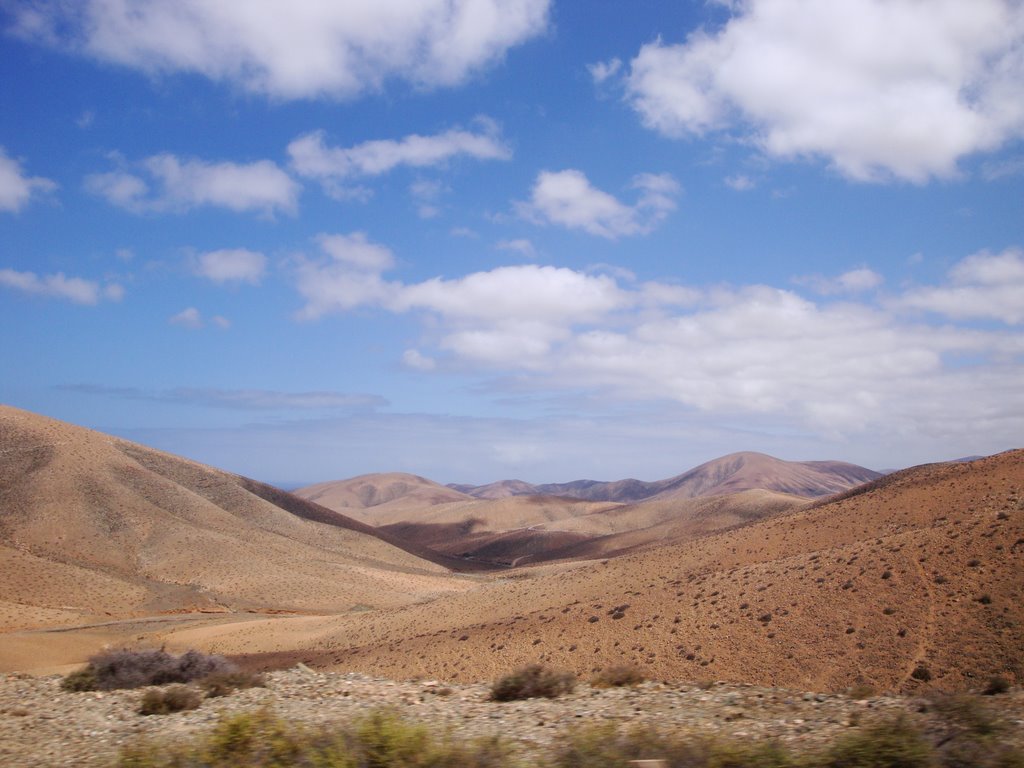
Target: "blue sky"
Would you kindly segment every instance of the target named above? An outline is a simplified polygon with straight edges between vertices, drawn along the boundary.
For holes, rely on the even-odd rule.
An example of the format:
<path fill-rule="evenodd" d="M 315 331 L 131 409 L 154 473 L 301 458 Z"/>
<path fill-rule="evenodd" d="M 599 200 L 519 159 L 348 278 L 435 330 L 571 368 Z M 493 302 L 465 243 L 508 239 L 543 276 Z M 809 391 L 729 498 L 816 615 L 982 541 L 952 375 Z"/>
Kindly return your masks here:
<path fill-rule="evenodd" d="M 789 459 L 843 459 L 881 469 L 1022 446 L 1024 408 L 1024 6 L 1015 0 L 752 0 L 685 2 L 572 0 L 399 0 L 241 3 L 84 0 L 79 3 L 5 2 L 0 10 L 0 401 L 123 436 L 264 480 L 290 485 L 381 471 L 410 471 L 444 482 L 662 478 L 733 450 L 758 450 Z"/>

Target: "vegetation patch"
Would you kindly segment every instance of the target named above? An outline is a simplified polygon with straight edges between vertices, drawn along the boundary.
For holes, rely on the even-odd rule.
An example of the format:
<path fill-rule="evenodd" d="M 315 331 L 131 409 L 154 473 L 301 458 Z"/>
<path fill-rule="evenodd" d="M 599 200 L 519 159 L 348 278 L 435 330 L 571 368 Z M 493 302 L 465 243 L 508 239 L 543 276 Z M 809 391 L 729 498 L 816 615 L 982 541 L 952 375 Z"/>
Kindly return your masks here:
<path fill-rule="evenodd" d="M 197 690 L 185 685 L 176 684 L 163 688 L 152 688 L 146 691 L 140 703 L 139 714 L 144 715 L 161 715 L 196 709 L 201 705 L 203 697 Z"/>
<path fill-rule="evenodd" d="M 490 697 L 492 701 L 503 702 L 540 697 L 552 699 L 574 691 L 576 679 L 571 673 L 551 669 L 539 664 L 531 664 L 518 669 L 495 682 L 491 688 Z"/>
<path fill-rule="evenodd" d="M 180 656 L 174 656 L 162 650 L 117 650 L 102 653 L 91 657 L 86 667 L 71 673 L 62 681 L 61 687 L 67 691 L 80 691 L 130 689 L 148 686 L 160 686 L 174 683 L 182 684 L 213 677 L 235 675 L 240 674 L 238 668 L 222 656 L 205 654 L 191 650 Z"/>
<path fill-rule="evenodd" d="M 637 685 L 646 681 L 647 677 L 639 668 L 633 665 L 615 665 L 596 673 L 590 680 L 590 685 L 599 688 L 621 687 Z"/>

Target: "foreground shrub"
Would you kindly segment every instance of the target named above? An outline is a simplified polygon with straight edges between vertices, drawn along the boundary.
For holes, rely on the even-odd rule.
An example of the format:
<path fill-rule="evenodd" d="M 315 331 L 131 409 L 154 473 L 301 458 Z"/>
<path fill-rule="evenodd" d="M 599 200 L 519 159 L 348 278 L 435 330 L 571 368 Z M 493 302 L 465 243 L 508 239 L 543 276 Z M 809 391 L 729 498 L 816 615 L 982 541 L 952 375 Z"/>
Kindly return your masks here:
<path fill-rule="evenodd" d="M 845 736 L 833 745 L 820 765 L 824 768 L 932 768 L 935 764 L 933 760 L 933 750 L 920 731 L 903 715 L 893 719 L 874 724 L 856 733 Z"/>
<path fill-rule="evenodd" d="M 577 728 L 564 736 L 554 749 L 551 763 L 554 768 L 629 768 L 634 760 L 662 760 L 671 768 L 794 768 L 798 764 L 780 747 L 772 743 L 742 744 L 738 742 L 688 736 L 669 736 L 654 729 L 644 728 L 621 732 L 611 725 Z"/>
<path fill-rule="evenodd" d="M 632 665 L 615 665 L 597 673 L 590 679 L 590 686 L 601 688 L 633 686 L 644 682 L 648 679 L 638 667 Z"/>
<path fill-rule="evenodd" d="M 491 700 L 501 702 L 541 697 L 552 699 L 573 691 L 575 686 L 575 677 L 570 673 L 553 670 L 539 664 L 531 664 L 517 670 L 493 683 L 490 695 Z"/>
<path fill-rule="evenodd" d="M 119 766 L 123 768 L 280 768 L 286 766 L 314 766 L 326 768 L 505 768 L 517 765 L 508 746 L 499 739 L 486 739 L 475 742 L 457 743 L 450 739 L 436 740 L 426 727 L 406 722 L 386 711 L 376 711 L 349 727 L 341 729 L 314 728 L 283 720 L 266 709 L 254 712 L 223 717 L 213 731 L 189 745 L 172 745 L 153 742 L 134 745 L 122 751 Z"/>
<path fill-rule="evenodd" d="M 237 668 L 223 657 L 216 655 L 207 655 L 191 650 L 177 658 L 161 650 L 146 650 L 142 651 L 116 650 L 102 653 L 92 657 L 86 667 L 68 675 L 62 683 L 63 689 L 76 691 L 126 689 L 174 683 L 188 683 L 215 674 L 237 672 Z"/>
<path fill-rule="evenodd" d="M 146 691 L 142 699 L 139 710 L 140 715 L 159 715 L 197 709 L 200 705 L 202 700 L 201 694 L 194 689 L 184 685 L 175 684 L 169 686 L 165 689 L 154 688 Z"/>

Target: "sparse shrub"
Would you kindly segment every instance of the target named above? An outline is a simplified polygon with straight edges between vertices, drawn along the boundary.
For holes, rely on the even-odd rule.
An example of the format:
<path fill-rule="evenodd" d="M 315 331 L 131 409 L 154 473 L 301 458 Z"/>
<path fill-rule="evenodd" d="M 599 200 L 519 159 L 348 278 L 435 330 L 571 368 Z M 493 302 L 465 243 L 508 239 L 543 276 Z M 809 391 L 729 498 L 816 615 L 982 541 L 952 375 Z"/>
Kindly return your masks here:
<path fill-rule="evenodd" d="M 920 731 L 903 715 L 893 719 L 881 722 L 840 739 L 831 747 L 818 765 L 824 768 L 930 768 L 934 766 L 932 749 Z"/>
<path fill-rule="evenodd" d="M 493 683 L 490 695 L 491 700 L 501 702 L 532 698 L 556 698 L 563 694 L 573 692 L 575 685 L 575 677 L 570 673 L 553 670 L 539 664 L 531 664 L 517 670 Z"/>
<path fill-rule="evenodd" d="M 855 700 L 862 700 L 871 698 L 877 695 L 877 692 L 874 687 L 866 683 L 858 683 L 847 690 L 848 697 Z"/>
<path fill-rule="evenodd" d="M 221 671 L 210 674 L 200 679 L 199 684 L 208 698 L 227 696 L 237 690 L 256 687 L 265 687 L 266 681 L 262 674 L 236 670 L 234 671 Z"/>
<path fill-rule="evenodd" d="M 222 717 L 213 731 L 185 745 L 152 742 L 135 744 L 122 751 L 119 766 L 125 768 L 281 768 L 287 766 L 307 766 L 321 768 L 502 768 L 515 764 L 510 746 L 498 737 L 466 742 L 435 738 L 425 726 L 410 724 L 389 712 L 372 712 L 365 718 L 346 728 L 315 728 L 284 720 L 267 710 Z"/>
<path fill-rule="evenodd" d="M 188 683 L 215 674 L 238 672 L 236 667 L 220 655 L 206 655 L 192 649 L 178 658 L 161 650 L 145 650 L 141 651 L 117 650 L 102 653 L 92 657 L 87 666 L 68 675 L 62 685 L 67 690 L 102 690 L 127 689 L 174 683 Z M 83 687 L 92 684 L 91 688 Z"/>
<path fill-rule="evenodd" d="M 91 667 L 87 666 L 86 667 L 76 670 L 68 674 L 61 682 L 61 689 L 70 692 L 83 692 L 96 690 L 97 686 L 97 681 L 95 672 Z"/>
<path fill-rule="evenodd" d="M 998 675 L 991 677 L 985 689 L 983 689 L 982 694 L 987 696 L 1003 694 L 1008 692 L 1010 688 L 1010 682 L 1004 677 Z"/>
<path fill-rule="evenodd" d="M 601 688 L 633 686 L 644 682 L 648 679 L 639 668 L 633 665 L 615 665 L 599 672 L 590 679 L 590 686 Z"/>
<path fill-rule="evenodd" d="M 201 705 L 202 695 L 196 690 L 186 685 L 174 684 L 163 689 L 157 688 L 152 688 L 146 691 L 142 698 L 138 714 L 145 715 L 159 715 L 197 709 Z"/>
<path fill-rule="evenodd" d="M 671 768 L 787 768 L 796 765 L 784 750 L 772 743 L 742 744 L 734 741 L 687 737 L 670 736 L 651 728 L 641 728 L 620 732 L 610 725 L 577 728 L 565 734 L 555 748 L 552 764 L 555 768 L 628 768 L 633 760 L 663 760 Z"/>
<path fill-rule="evenodd" d="M 944 768 L 1022 768 L 1024 764 L 1024 753 L 1006 742 L 1004 738 L 1006 727 L 993 710 L 980 699 L 969 695 L 940 696 L 932 701 L 933 710 L 943 718 L 933 739 L 938 746 L 939 763 Z"/>
<path fill-rule="evenodd" d="M 912 672 L 910 677 L 921 682 L 927 682 L 931 680 L 932 676 L 930 671 L 924 664 L 918 664 Z"/>

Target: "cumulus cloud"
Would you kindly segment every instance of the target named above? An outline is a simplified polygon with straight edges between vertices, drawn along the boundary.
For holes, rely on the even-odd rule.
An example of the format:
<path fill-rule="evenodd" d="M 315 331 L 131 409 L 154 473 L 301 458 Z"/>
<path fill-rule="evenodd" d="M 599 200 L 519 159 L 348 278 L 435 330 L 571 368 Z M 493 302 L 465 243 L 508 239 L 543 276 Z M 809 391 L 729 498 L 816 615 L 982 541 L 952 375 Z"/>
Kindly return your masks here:
<path fill-rule="evenodd" d="M 328 193 L 340 198 L 365 194 L 354 180 L 385 174 L 399 167 L 424 168 L 440 166 L 457 157 L 466 157 L 479 160 L 508 160 L 512 152 L 501 139 L 497 125 L 487 118 L 477 118 L 480 130 L 475 132 L 455 128 L 439 134 L 425 136 L 413 134 L 397 140 L 374 140 L 348 147 L 336 147 L 325 144 L 325 131 L 315 131 L 296 138 L 288 146 L 287 151 L 293 168 L 299 175 L 321 181 Z"/>
<path fill-rule="evenodd" d="M 12 10 L 16 32 L 28 39 L 153 74 L 181 72 L 195 73 L 278 99 L 325 97 L 345 99 L 381 89 L 389 80 L 400 80 L 421 88 L 453 86 L 502 57 L 511 48 L 543 32 L 547 27 L 549 0 L 369 0 L 236 3 L 212 3 L 202 0 L 110 2 L 106 0 L 86 0 L 74 3 L 43 0 Z"/>
<path fill-rule="evenodd" d="M 900 306 L 939 314 L 956 319 L 980 319 L 995 320 L 1014 325 L 1024 324 L 1024 251 L 1018 248 L 1010 248 L 998 254 L 992 254 L 986 251 L 975 254 L 958 263 L 950 272 L 950 285 L 915 288 L 896 300 Z"/>
<path fill-rule="evenodd" d="M 30 295 L 67 300 L 80 305 L 97 305 L 101 300 L 120 301 L 124 294 L 124 288 L 115 282 L 101 286 L 98 282 L 77 277 L 69 277 L 61 272 L 49 275 L 41 276 L 33 272 L 8 269 L 0 269 L 0 285 Z"/>
<path fill-rule="evenodd" d="M 202 253 L 196 259 L 195 271 L 199 275 L 218 284 L 236 282 L 244 282 L 255 285 L 261 281 L 266 269 L 267 259 L 262 253 L 244 249 L 224 249 Z"/>
<path fill-rule="evenodd" d="M 578 170 L 571 169 L 556 172 L 542 171 L 536 179 L 529 202 L 519 203 L 517 207 L 521 215 L 540 222 L 560 225 L 572 229 L 580 229 L 591 234 L 611 239 L 649 232 L 676 207 L 675 200 L 681 190 L 678 184 L 669 174 L 642 174 L 635 176 L 630 187 L 638 191 L 639 197 L 633 205 L 625 204 L 612 195 L 592 186 L 585 174 Z"/>
<path fill-rule="evenodd" d="M 294 214 L 297 210 L 300 185 L 273 162 L 266 160 L 245 164 L 229 162 L 208 162 L 193 158 L 181 159 L 171 154 L 165 153 L 149 157 L 132 169 L 123 169 L 87 176 L 85 182 L 87 190 L 106 199 L 112 204 L 134 212 L 162 211 L 183 212 L 199 206 L 216 206 L 239 212 L 253 211 L 269 216 L 279 212 Z"/>
<path fill-rule="evenodd" d="M 383 268 L 338 269 L 337 259 L 304 261 L 299 285 L 308 318 L 357 309 L 409 313 L 422 318 L 425 341 L 401 356 L 410 370 L 477 372 L 515 380 L 516 387 L 551 392 L 586 392 L 627 402 L 672 402 L 698 413 L 781 424 L 832 437 L 880 430 L 887 434 L 925 429 L 948 435 L 973 433 L 981 422 L 1008 434 L 1009 424 L 1024 428 L 1024 339 L 1007 327 L 974 328 L 950 322 L 965 317 L 981 317 L 1011 325 L 1023 322 L 1019 299 L 1024 287 L 1024 257 L 1013 249 L 999 254 L 978 253 L 959 262 L 941 284 L 886 297 L 875 296 L 882 277 L 864 266 L 835 277 L 808 280 L 811 294 L 765 285 L 701 287 L 652 282 L 541 265 L 507 266 L 454 278 L 438 277 L 412 284 L 382 277 L 393 257 L 376 262 Z M 938 323 L 921 319 L 920 308 L 941 314 Z"/>
<path fill-rule="evenodd" d="M 743 134 L 770 156 L 784 159 L 822 157 L 844 176 L 859 181 L 903 180 L 917 183 L 956 174 L 958 160 L 974 153 L 990 151 L 1024 135 L 1024 6 L 1013 0 L 932 0 L 837 0 L 825 4 L 811 0 L 743 0 L 734 4 L 730 20 L 718 30 L 692 32 L 683 43 L 671 44 L 659 39 L 643 46 L 630 64 L 624 81 L 627 97 L 648 127 L 673 138 L 728 130 Z"/>
<path fill-rule="evenodd" d="M 23 209 L 30 202 L 33 197 L 51 192 L 57 188 L 57 184 L 51 180 L 41 177 L 31 177 L 25 175 L 19 162 L 7 155 L 4 147 L 0 146 L 0 211 L 17 212 Z"/>
<path fill-rule="evenodd" d="M 169 318 L 168 323 L 190 330 L 197 330 L 202 328 L 204 324 L 201 312 L 196 307 L 187 307 Z"/>

